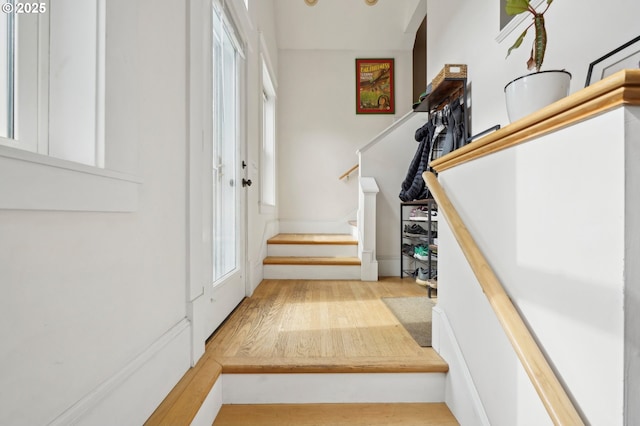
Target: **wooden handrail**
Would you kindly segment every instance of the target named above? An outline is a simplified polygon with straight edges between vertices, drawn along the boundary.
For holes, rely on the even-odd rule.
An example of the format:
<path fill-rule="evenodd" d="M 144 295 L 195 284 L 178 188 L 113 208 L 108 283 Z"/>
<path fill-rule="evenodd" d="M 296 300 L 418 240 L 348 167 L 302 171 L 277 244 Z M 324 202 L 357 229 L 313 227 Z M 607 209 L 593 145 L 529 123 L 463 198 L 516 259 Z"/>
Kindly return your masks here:
<path fill-rule="evenodd" d="M 573 426 L 584 425 L 583 420 L 534 339 L 531 333 L 492 269 L 488 263 L 466 227 L 434 174 L 430 172 L 424 172 L 423 177 L 437 204 L 439 210 L 447 221 L 452 231 L 494 311 L 549 415 L 555 425 L 568 425 Z"/>
<path fill-rule="evenodd" d="M 346 172 L 339 177 L 339 180 L 341 180 L 345 178 L 348 178 L 350 175 L 352 173 L 359 168 L 359 164 L 357 164 L 352 167 Z"/>

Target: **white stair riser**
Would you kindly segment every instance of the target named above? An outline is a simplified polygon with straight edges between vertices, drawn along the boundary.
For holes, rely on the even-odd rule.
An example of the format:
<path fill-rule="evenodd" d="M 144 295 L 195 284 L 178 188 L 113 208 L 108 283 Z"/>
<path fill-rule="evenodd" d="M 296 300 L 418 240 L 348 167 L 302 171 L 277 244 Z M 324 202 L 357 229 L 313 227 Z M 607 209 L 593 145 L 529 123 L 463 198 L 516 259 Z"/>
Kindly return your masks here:
<path fill-rule="evenodd" d="M 325 403 L 394 403 L 445 402 L 445 373 L 346 373 L 344 374 L 224 374 L 221 378 L 223 382 L 223 404 Z"/>
<path fill-rule="evenodd" d="M 361 269 L 360 265 L 336 266 L 338 265 L 264 265 L 263 275 L 265 279 L 299 279 L 318 280 L 322 279 L 335 280 L 360 280 Z"/>
<path fill-rule="evenodd" d="M 192 421 L 189 426 L 208 426 L 212 425 L 220 410 L 223 404 L 222 391 L 222 375 L 216 381 L 213 387 L 203 402 L 195 417 Z"/>
<path fill-rule="evenodd" d="M 285 256 L 308 257 L 357 257 L 358 253 L 358 245 L 325 245 L 281 244 L 269 244 L 267 250 L 269 256 Z"/>

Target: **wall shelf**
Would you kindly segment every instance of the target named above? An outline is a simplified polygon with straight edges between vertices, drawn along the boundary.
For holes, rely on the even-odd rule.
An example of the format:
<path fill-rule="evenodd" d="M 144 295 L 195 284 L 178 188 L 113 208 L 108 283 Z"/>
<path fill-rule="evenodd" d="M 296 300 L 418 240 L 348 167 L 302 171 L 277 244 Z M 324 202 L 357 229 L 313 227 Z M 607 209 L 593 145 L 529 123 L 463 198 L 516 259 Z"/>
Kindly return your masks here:
<path fill-rule="evenodd" d="M 465 128 L 466 133 L 465 138 L 466 138 L 465 145 L 477 138 L 486 134 L 500 129 L 500 125 L 493 126 L 475 135 L 471 136 L 471 125 L 469 117 L 468 104 L 467 78 L 450 77 L 445 79 L 414 108 L 414 112 L 425 112 L 432 113 L 456 98 L 458 93 L 463 97 Z"/>
<path fill-rule="evenodd" d="M 430 112 L 435 108 L 442 104 L 455 93 L 461 90 L 464 97 L 465 105 L 466 106 L 467 95 L 466 90 L 467 82 L 467 78 L 445 78 L 441 84 L 437 86 L 434 90 L 425 97 L 421 103 L 414 108 L 414 112 Z"/>

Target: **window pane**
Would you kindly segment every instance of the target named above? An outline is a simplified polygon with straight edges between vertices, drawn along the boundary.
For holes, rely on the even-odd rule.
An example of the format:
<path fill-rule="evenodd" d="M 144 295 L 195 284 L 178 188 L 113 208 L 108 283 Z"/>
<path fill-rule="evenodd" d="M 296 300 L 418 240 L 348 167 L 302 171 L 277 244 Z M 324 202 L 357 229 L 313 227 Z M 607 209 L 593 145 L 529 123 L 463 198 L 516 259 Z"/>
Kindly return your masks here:
<path fill-rule="evenodd" d="M 213 79 L 214 100 L 213 111 L 214 115 L 213 148 L 213 210 L 214 214 L 213 233 L 213 270 L 214 282 L 237 269 L 237 246 L 236 241 L 238 233 L 237 225 L 238 199 L 237 195 L 238 187 L 237 151 L 238 147 L 237 81 L 238 77 L 237 62 L 237 50 L 220 15 L 214 12 Z"/>
<path fill-rule="evenodd" d="M 52 23 L 49 33 L 50 46 L 49 57 L 49 66 L 51 78 L 49 82 L 49 93 L 48 154 L 54 157 L 90 165 L 95 165 L 102 162 L 98 157 L 96 139 L 98 127 L 98 118 L 96 107 L 100 101 L 98 97 L 98 58 L 97 47 L 99 40 L 97 25 L 99 8 L 97 0 L 56 0 L 47 11 Z"/>
<path fill-rule="evenodd" d="M 41 13 L 0 13 L 0 138 L 0 144 L 66 160 L 100 167 L 104 167 L 104 84 L 105 2 L 101 0 L 43 0 L 38 4 L 43 8 Z M 26 8 L 27 3 L 20 3 Z"/>
<path fill-rule="evenodd" d="M 14 15 L 5 13 L 0 14 L 0 137 L 14 139 L 14 110 L 15 86 L 14 82 L 15 58 Z"/>
<path fill-rule="evenodd" d="M 262 162 L 263 174 L 262 178 L 263 182 L 262 200 L 264 204 L 275 205 L 275 116 L 275 107 L 273 99 L 265 96 L 263 124 L 263 160 Z"/>
<path fill-rule="evenodd" d="M 275 177 L 276 170 L 275 165 L 276 160 L 275 155 L 275 92 L 271 78 L 265 63 L 263 61 L 263 119 L 262 142 L 261 165 L 262 176 L 261 177 L 261 203 L 267 205 L 273 206 L 276 204 Z"/>

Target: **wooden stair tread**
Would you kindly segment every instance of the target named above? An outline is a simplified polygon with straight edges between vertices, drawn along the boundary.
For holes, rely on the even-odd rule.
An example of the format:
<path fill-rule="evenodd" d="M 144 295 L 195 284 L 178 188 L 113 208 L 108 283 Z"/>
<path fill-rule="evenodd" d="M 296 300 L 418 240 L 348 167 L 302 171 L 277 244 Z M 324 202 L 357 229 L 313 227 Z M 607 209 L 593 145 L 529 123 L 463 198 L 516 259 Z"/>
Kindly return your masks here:
<path fill-rule="evenodd" d="M 360 259 L 356 257 L 304 257 L 282 256 L 269 256 L 264 259 L 263 264 L 266 265 L 302 265 L 333 266 L 357 266 L 361 265 Z"/>
<path fill-rule="evenodd" d="M 289 234 L 278 234 L 267 241 L 268 244 L 294 244 L 317 245 L 357 245 L 358 241 L 353 238 L 350 234 L 297 234 L 293 233 Z"/>
<path fill-rule="evenodd" d="M 450 366 L 431 348 L 423 348 L 420 356 L 366 357 L 304 357 L 294 358 L 284 357 L 262 358 L 254 357 L 222 356 L 218 355 L 216 359 L 223 367 L 223 374 L 291 374 L 324 373 L 330 374 L 337 373 L 447 373 Z"/>
<path fill-rule="evenodd" d="M 459 424 L 445 403 L 376 403 L 340 404 L 297 404 L 223 405 L 215 421 L 213 426 L 272 425 L 296 425 L 300 426 L 323 425 L 351 425 L 386 426 L 399 425 L 446 426 Z"/>

